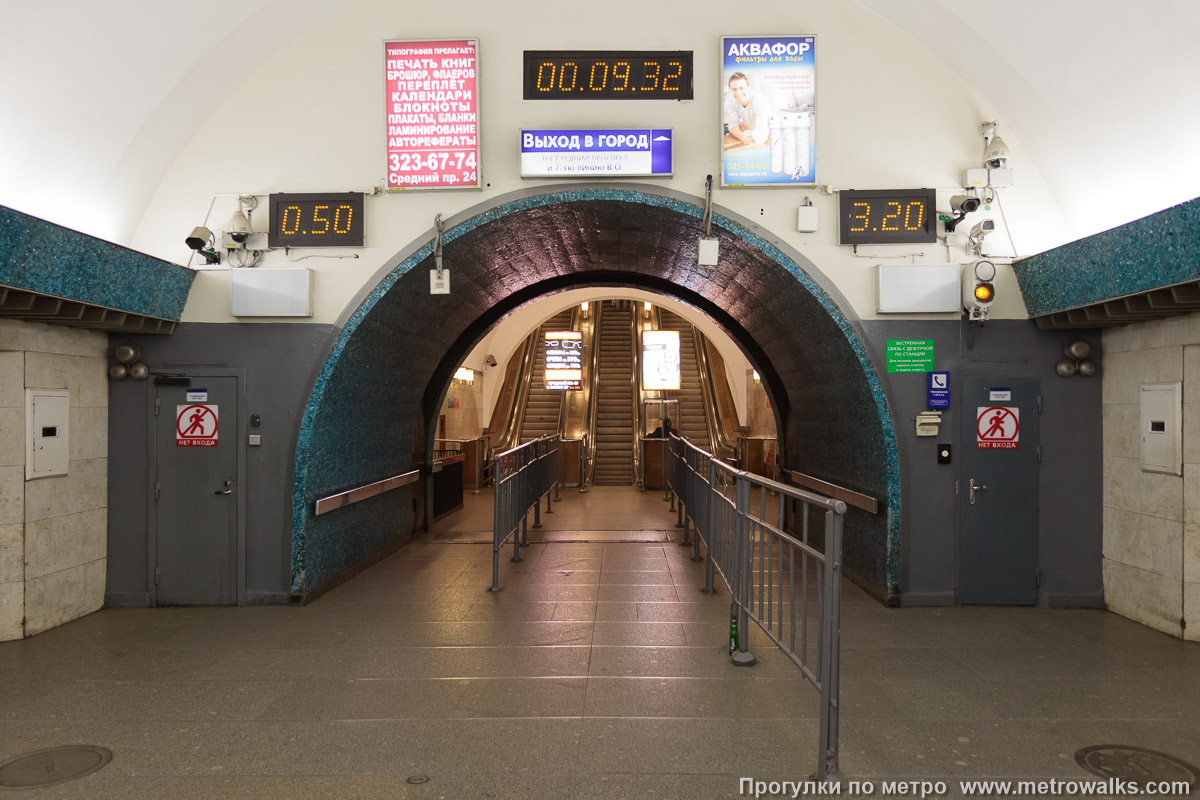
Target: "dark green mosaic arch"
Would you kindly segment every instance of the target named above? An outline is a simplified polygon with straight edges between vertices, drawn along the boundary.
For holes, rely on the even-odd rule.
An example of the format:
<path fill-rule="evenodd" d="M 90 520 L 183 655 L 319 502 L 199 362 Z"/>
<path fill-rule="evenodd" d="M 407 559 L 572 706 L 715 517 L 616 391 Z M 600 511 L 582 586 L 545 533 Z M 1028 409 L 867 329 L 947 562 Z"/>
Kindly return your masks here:
<path fill-rule="evenodd" d="M 295 591 L 311 589 L 321 581 L 334 576 L 328 573 L 336 567 L 314 564 L 314 560 L 325 560 L 307 549 L 309 527 L 313 520 L 308 477 L 314 466 L 324 470 L 337 469 L 337 461 L 325 462 L 313 449 L 314 427 L 340 359 L 353 342 L 362 324 L 401 278 L 432 256 L 432 242 L 428 239 L 397 255 L 379 281 L 344 321 L 315 384 L 301 424 L 296 457 L 293 509 L 292 568 Z M 713 214 L 713 227 L 741 240 L 782 269 L 817 302 L 851 348 L 873 403 L 882 438 L 880 452 L 886 461 L 886 541 L 884 549 L 885 575 L 877 576 L 891 588 L 899 585 L 899 541 L 900 499 L 898 457 L 894 428 L 884 391 L 866 347 L 855 326 L 838 305 L 800 264 L 806 264 L 812 273 L 820 274 L 808 260 L 794 251 L 788 252 L 750 231 L 749 227 L 728 214 Z M 633 204 L 666 210 L 697 220 L 703 217 L 703 208 L 686 200 L 624 188 L 570 189 L 523 196 L 481 210 L 471 209 L 455 224 L 447 226 L 442 239 L 445 246 L 513 215 L 558 205 L 594 202 Z M 629 273 L 631 285 L 637 285 L 638 269 Z"/>

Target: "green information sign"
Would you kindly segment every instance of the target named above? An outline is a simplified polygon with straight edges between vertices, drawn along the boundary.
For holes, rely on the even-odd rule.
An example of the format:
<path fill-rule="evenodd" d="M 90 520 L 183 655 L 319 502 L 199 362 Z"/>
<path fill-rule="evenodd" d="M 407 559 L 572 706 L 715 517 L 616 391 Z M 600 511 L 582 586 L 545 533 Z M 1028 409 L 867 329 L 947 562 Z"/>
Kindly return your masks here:
<path fill-rule="evenodd" d="M 922 373 L 934 370 L 934 340 L 930 339 L 920 340 L 887 340 L 887 373 Z"/>

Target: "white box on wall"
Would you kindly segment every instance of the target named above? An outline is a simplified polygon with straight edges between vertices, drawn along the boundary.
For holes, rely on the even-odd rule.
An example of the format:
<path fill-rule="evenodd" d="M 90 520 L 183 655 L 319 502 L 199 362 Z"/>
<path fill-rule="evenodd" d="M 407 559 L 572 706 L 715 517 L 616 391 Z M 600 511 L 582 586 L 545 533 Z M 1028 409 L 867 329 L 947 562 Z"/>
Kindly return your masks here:
<path fill-rule="evenodd" d="M 1182 383 L 1141 384 L 1140 425 L 1142 464 L 1142 471 L 1182 475 Z"/>
<path fill-rule="evenodd" d="M 69 470 L 69 430 L 70 408 L 69 391 L 65 389 L 26 389 L 26 427 L 27 439 L 26 480 L 56 476 L 67 475 Z"/>
<path fill-rule="evenodd" d="M 963 311 L 960 286 L 961 264 L 884 264 L 879 266 L 878 297 L 878 313 L 934 313 Z"/>
<path fill-rule="evenodd" d="M 312 270 L 307 268 L 264 269 L 243 268 L 231 270 L 231 315 L 237 316 L 309 317 L 313 316 L 312 301 Z"/>

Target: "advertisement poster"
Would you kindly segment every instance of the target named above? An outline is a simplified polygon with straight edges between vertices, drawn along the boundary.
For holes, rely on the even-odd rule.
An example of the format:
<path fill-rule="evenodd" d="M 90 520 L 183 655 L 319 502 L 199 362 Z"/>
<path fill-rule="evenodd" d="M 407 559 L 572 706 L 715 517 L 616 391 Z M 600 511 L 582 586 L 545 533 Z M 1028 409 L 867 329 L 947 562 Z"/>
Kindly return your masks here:
<path fill-rule="evenodd" d="M 643 331 L 643 390 L 678 390 L 680 386 L 680 341 L 678 331 L 654 330 Z"/>
<path fill-rule="evenodd" d="M 549 390 L 582 390 L 583 357 L 582 348 L 582 333 L 578 331 L 549 331 L 544 333 L 544 348 L 545 367 L 544 380 L 545 388 Z"/>
<path fill-rule="evenodd" d="M 438 41 L 390 41 L 385 43 L 385 78 L 387 149 L 387 189 L 391 191 L 419 188 L 479 188 L 479 172 L 477 42 L 473 40 L 442 40 Z"/>
<path fill-rule="evenodd" d="M 758 36 L 754 37 L 723 37 L 722 42 L 722 186 L 798 186 L 816 184 L 815 145 L 815 36 Z"/>

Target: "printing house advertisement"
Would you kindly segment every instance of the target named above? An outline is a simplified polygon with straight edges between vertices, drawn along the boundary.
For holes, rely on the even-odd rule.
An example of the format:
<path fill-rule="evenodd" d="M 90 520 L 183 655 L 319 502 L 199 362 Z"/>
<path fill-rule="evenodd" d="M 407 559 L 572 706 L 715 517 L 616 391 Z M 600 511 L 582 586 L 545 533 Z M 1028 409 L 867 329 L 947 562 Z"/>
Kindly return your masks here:
<path fill-rule="evenodd" d="M 387 190 L 423 189 L 479 188 L 479 156 L 477 44 L 475 39 L 452 40 L 385 41 L 385 99 L 387 134 Z"/>
<path fill-rule="evenodd" d="M 797 186 L 816 184 L 815 145 L 815 37 L 811 36 L 722 37 L 722 186 Z"/>

